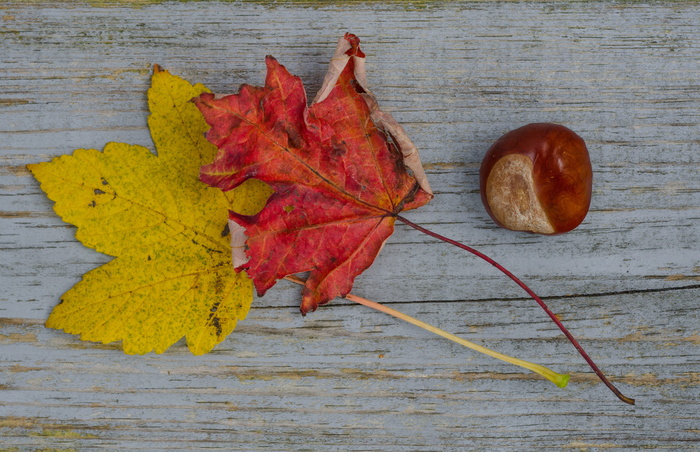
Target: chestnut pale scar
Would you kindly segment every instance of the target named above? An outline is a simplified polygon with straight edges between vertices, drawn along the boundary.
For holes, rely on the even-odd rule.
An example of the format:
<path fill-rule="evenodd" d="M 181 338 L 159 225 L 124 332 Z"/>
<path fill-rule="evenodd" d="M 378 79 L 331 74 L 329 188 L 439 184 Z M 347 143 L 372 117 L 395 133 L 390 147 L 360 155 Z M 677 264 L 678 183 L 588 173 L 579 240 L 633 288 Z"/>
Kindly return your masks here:
<path fill-rule="evenodd" d="M 486 196 L 492 212 L 497 221 L 513 230 L 528 231 L 543 234 L 553 234 L 555 230 L 548 218 L 538 198 L 534 188 L 535 184 L 533 176 L 533 163 L 526 155 L 512 154 L 499 159 L 494 165 L 488 177 L 486 184 Z"/>

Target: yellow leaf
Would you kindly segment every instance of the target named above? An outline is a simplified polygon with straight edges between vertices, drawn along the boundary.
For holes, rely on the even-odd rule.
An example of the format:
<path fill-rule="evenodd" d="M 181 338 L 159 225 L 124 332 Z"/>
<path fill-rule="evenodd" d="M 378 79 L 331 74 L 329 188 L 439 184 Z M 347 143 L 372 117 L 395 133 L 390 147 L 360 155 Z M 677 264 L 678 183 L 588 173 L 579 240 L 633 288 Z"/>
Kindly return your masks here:
<path fill-rule="evenodd" d="M 199 167 L 213 159 L 217 149 L 203 137 L 207 126 L 190 99 L 207 90 L 202 84 L 192 85 L 156 66 L 148 96 L 150 112 L 149 125 L 158 156 L 144 147 L 118 143 L 108 143 L 103 151 L 81 149 L 52 161 L 28 166 L 50 199 L 55 201 L 54 210 L 67 222 L 77 226 L 76 238 L 87 246 L 115 257 L 112 261 L 84 275 L 82 280 L 64 295 L 47 320 L 46 326 L 79 335 L 83 340 L 103 342 L 122 341 L 124 352 L 130 354 L 161 353 L 185 335 L 191 353 L 198 355 L 206 353 L 225 338 L 246 315 L 252 300 L 252 286 L 245 273 L 236 273 L 232 268 L 228 218 L 228 208 L 250 215 L 261 209 L 270 193 L 270 188 L 258 180 L 225 194 L 198 181 Z"/>

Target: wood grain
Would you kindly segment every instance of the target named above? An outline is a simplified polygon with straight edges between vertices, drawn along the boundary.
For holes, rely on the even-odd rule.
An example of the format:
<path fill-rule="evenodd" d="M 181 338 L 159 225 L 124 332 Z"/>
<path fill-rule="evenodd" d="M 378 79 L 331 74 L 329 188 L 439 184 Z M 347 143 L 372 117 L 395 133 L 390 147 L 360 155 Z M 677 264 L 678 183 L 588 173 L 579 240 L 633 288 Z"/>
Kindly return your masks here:
<path fill-rule="evenodd" d="M 181 449 L 268 450 L 637 450 L 641 449 L 696 450 L 700 447 L 700 329 L 698 319 L 700 286 L 700 10 L 695 2 L 417 2 L 283 2 L 279 4 L 210 2 L 61 2 L 19 1 L 0 4 L 0 426 L 1 450 Z M 298 315 L 299 289 L 283 281 L 256 303 L 248 319 L 210 355 L 193 358 L 181 342 L 163 355 L 125 356 L 118 344 L 96 345 L 42 326 L 58 298 L 89 270 L 109 260 L 75 241 L 73 228 L 62 223 L 24 165 L 113 141 L 153 146 L 147 129 L 145 96 L 153 63 L 220 93 L 234 92 L 241 83 L 260 84 L 264 75 L 264 55 L 271 54 L 304 80 L 311 95 L 318 89 L 338 36 L 347 30 L 360 35 L 367 56 L 370 85 L 384 108 L 392 112 L 418 145 L 436 197 L 432 203 L 407 215 L 411 220 L 487 253 L 526 281 L 551 305 L 606 373 L 639 404 L 633 408 L 620 403 L 599 382 L 550 321 L 520 290 L 487 264 L 400 225 L 374 265 L 356 281 L 354 293 L 394 307 L 475 342 L 573 374 L 566 390 L 345 300 L 337 300 L 304 319 Z M 500 135 L 527 122 L 561 122 L 586 139 L 593 163 L 594 189 L 591 212 L 579 228 L 565 236 L 543 237 L 500 230 L 489 221 L 478 196 L 478 170 L 482 154 Z"/>

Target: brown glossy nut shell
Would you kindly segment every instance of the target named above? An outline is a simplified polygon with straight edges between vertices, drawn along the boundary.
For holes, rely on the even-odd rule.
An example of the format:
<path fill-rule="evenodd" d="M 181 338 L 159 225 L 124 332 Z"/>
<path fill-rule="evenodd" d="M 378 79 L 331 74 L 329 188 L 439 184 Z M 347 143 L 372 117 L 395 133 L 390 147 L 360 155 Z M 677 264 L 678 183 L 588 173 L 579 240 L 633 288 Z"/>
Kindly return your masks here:
<path fill-rule="evenodd" d="M 491 218 L 500 226 L 512 230 L 527 231 L 542 234 L 558 234 L 570 231 L 582 222 L 589 209 L 592 190 L 592 170 L 589 155 L 584 141 L 576 133 L 561 125 L 546 123 L 536 123 L 527 125 L 507 133 L 497 140 L 485 154 L 480 171 L 480 185 L 482 201 Z"/>

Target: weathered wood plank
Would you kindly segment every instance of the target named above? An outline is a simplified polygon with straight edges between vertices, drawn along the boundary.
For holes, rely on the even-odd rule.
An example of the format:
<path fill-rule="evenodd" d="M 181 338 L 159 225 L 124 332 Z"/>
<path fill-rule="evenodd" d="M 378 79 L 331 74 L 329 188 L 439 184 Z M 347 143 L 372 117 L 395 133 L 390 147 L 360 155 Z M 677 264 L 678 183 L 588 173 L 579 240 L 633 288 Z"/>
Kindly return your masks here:
<path fill-rule="evenodd" d="M 677 449 L 696 438 L 697 401 L 688 400 L 697 394 L 697 372 L 688 371 L 696 360 L 698 336 L 683 336 L 697 325 L 685 310 L 685 295 L 677 292 L 631 296 L 635 308 L 649 304 L 666 305 L 665 311 L 677 313 L 666 324 L 666 328 L 650 327 L 642 320 L 626 329 L 618 325 L 622 314 L 609 311 L 608 304 L 618 296 L 571 300 L 562 311 L 591 353 L 627 392 L 633 393 L 641 402 L 633 409 L 613 401 L 589 373 L 565 341 L 559 339 L 547 321 L 523 303 L 484 303 L 484 313 L 470 326 L 464 320 L 474 314 L 473 303 L 433 303 L 405 306 L 406 310 L 473 339 L 482 340 L 500 350 L 534 358 L 543 363 L 575 372 L 569 390 L 558 390 L 546 382 L 384 318 L 361 307 L 335 305 L 304 321 L 287 308 L 257 309 L 232 338 L 207 357 L 193 358 L 182 344 L 164 355 L 141 357 L 123 356 L 116 347 L 78 343 L 71 337 L 50 332 L 37 323 L 2 326 L 5 386 L 2 398 L 20 418 L 6 419 L 6 434 L 13 438 L 37 431 L 62 429 L 96 437 L 81 439 L 81 444 L 99 446 L 116 441 L 125 446 L 167 447 L 169 441 L 184 441 L 195 449 L 201 436 L 208 436 L 211 447 L 228 438 L 238 443 L 287 449 L 302 445 L 316 450 L 335 450 L 348 446 L 378 450 L 429 449 L 442 446 L 520 449 L 519 445 L 564 448 L 572 443 L 610 444 L 619 447 L 659 447 L 670 444 Z M 29 436 L 21 444 L 38 445 L 47 438 Z M 581 329 L 593 322 L 601 325 L 596 330 Z M 582 306 L 587 318 L 576 316 Z"/>
<path fill-rule="evenodd" d="M 0 4 L 0 436 L 4 447 L 28 450 L 42 448 L 288 450 L 371 450 L 698 449 L 700 419 L 698 299 L 700 295 L 700 10 L 695 3 L 552 3 L 466 2 L 314 3 L 138 2 L 58 3 L 29 1 Z M 153 62 L 217 92 L 233 92 L 240 83 L 260 84 L 264 77 L 263 55 L 272 54 L 305 80 L 310 94 L 318 88 L 335 41 L 344 30 L 358 34 L 368 55 L 370 85 L 384 106 L 402 122 L 420 149 L 437 198 L 409 218 L 486 252 L 531 284 L 571 328 L 597 362 L 639 405 L 629 408 L 612 397 L 537 307 L 492 267 L 400 225 L 375 264 L 357 280 L 354 292 L 398 308 L 473 341 L 573 374 L 567 390 L 341 299 L 305 318 L 298 316 L 298 288 L 284 281 L 263 297 L 230 338 L 205 357 L 192 357 L 181 343 L 162 355 L 124 356 L 115 345 L 95 345 L 42 326 L 59 297 L 87 271 L 109 260 L 75 242 L 73 228 L 62 223 L 23 165 L 115 141 L 152 146 L 146 124 L 145 95 Z M 537 121 L 560 122 L 586 138 L 594 164 L 594 197 L 591 212 L 578 230 L 560 237 L 540 237 L 500 230 L 490 223 L 478 196 L 478 170 L 481 157 L 492 141 L 511 128 Z"/>

